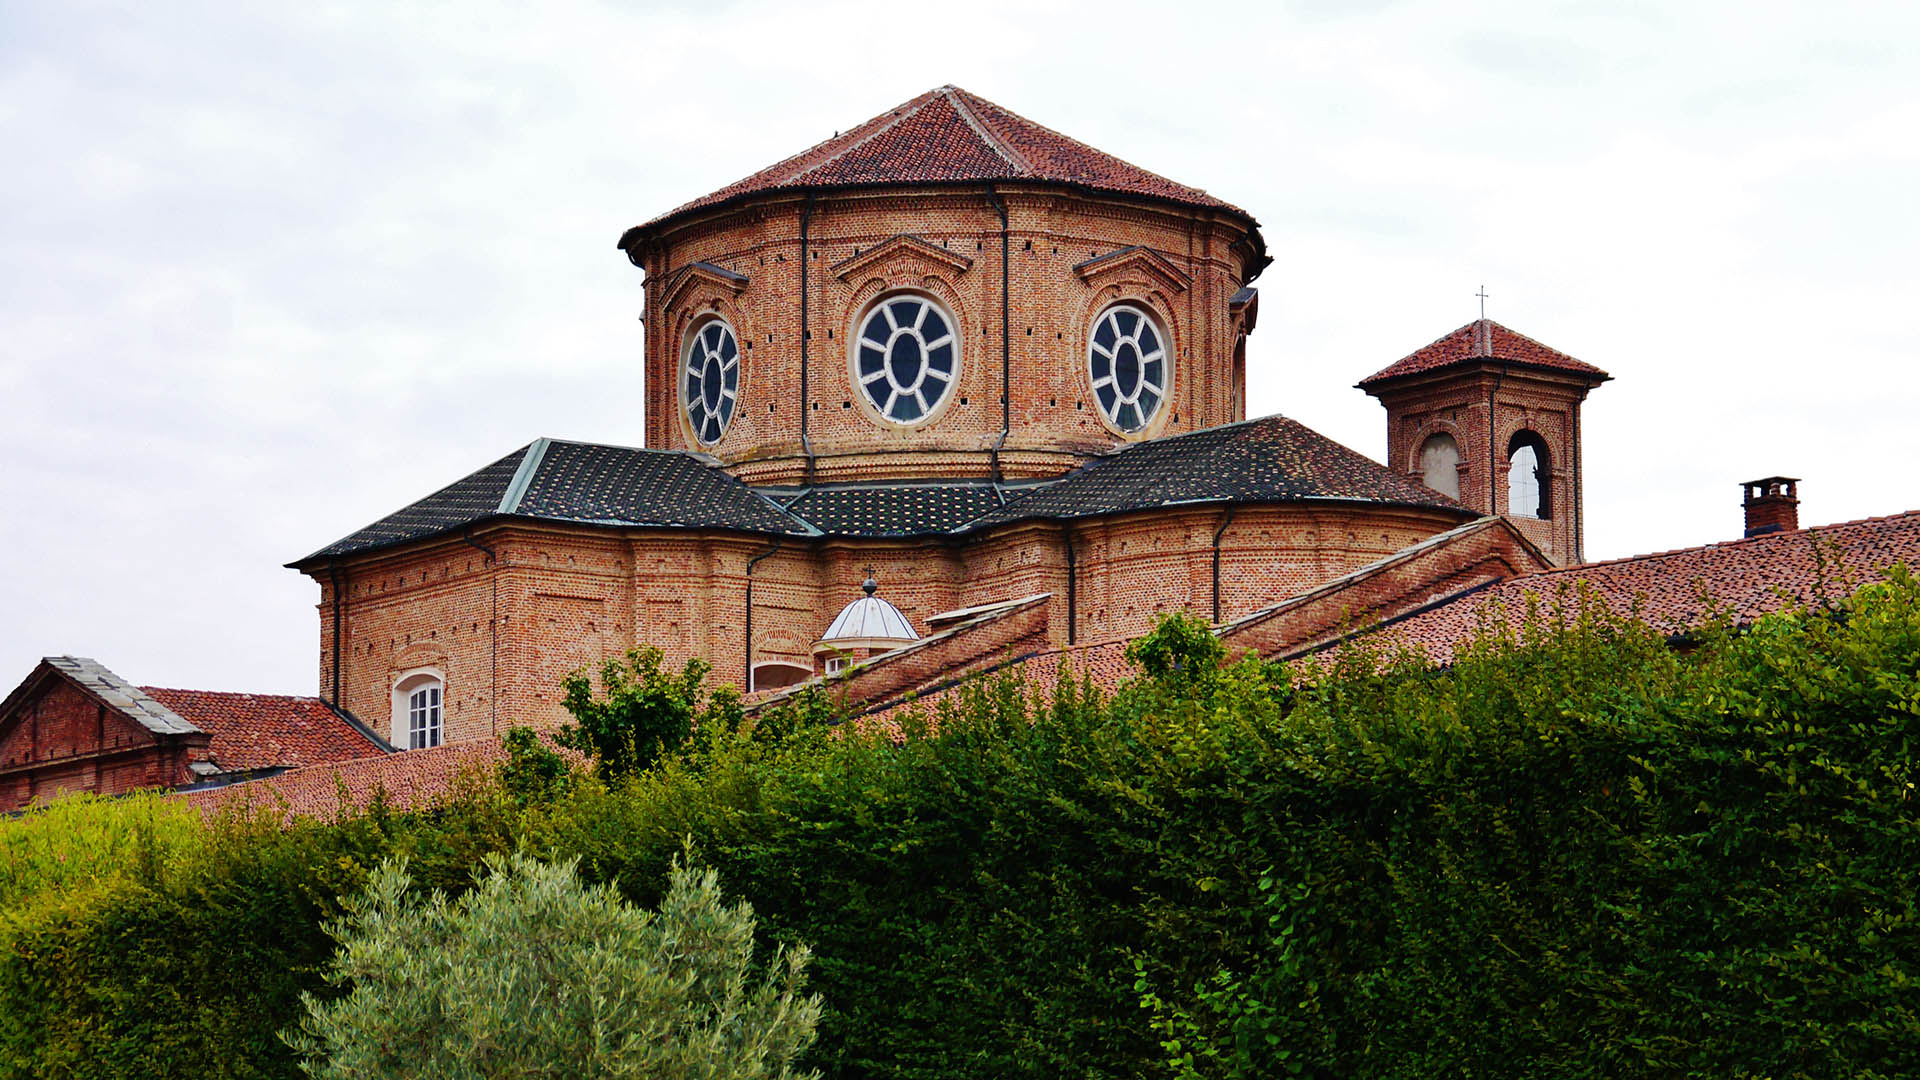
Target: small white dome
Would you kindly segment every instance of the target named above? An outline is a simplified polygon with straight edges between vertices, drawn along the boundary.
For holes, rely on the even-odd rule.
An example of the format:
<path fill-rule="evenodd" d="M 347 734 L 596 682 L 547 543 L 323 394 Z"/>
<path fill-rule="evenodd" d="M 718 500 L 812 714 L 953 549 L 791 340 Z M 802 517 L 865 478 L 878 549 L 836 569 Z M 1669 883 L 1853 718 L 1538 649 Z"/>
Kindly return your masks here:
<path fill-rule="evenodd" d="M 919 636 L 896 606 L 874 594 L 878 585 L 870 578 L 862 586 L 867 594 L 845 606 L 832 622 L 819 643 L 824 645 L 839 642 L 904 642 L 918 640 Z"/>

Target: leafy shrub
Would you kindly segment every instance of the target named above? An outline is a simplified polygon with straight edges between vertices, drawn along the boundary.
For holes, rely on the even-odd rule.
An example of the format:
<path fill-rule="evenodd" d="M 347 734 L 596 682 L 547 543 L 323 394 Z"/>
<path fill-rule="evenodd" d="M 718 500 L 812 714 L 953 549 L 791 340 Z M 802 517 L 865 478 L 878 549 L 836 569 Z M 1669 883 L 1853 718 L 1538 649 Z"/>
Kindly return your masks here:
<path fill-rule="evenodd" d="M 786 1080 L 797 1077 L 792 1061 L 811 1041 L 820 1010 L 819 998 L 800 996 L 808 954 L 804 948 L 781 951 L 762 980 L 749 984 L 754 918 L 747 904 L 723 905 L 715 872 L 675 868 L 658 914 L 628 906 L 609 886 L 582 887 L 571 864 L 546 864 L 518 855 L 487 860 L 489 876 L 456 901 L 437 891 L 424 899 L 411 892 L 404 863 L 386 863 L 330 931 L 341 946 L 326 979 L 347 993 L 328 1002 L 303 994 L 307 1016 L 288 1041 L 304 1054 L 307 1074 L 320 1078 L 412 1076 L 701 1078 L 705 1080 Z"/>
<path fill-rule="evenodd" d="M 662 903 L 687 838 L 755 910 L 765 939 L 818 949 L 809 982 L 829 1002 L 808 1060 L 832 1077 L 1776 1077 L 1920 1075 L 1920 777 L 1920 583 L 1898 571 L 1839 606 L 1698 633 L 1684 646 L 1568 595 L 1545 598 L 1517 632 L 1495 625 L 1440 672 L 1415 656 L 1350 649 L 1324 665 L 1219 663 L 1213 639 L 1177 621 L 1135 648 L 1146 675 L 1108 699 L 1067 678 L 1056 695 L 993 678 L 898 726 L 905 739 L 842 724 L 822 697 L 742 722 L 736 703 L 676 674 L 661 699 L 692 733 L 642 766 L 596 770 L 555 791 L 474 776 L 438 807 L 401 814 L 376 806 L 323 825 L 222 819 L 199 840 L 165 839 L 153 873 L 115 870 L 98 884 L 35 869 L 0 910 L 0 1077 L 295 1076 L 277 1032 L 299 1017 L 301 990 L 327 999 L 328 924 L 385 859 L 405 856 L 415 884 L 460 894 L 490 854 L 528 850 L 648 908 Z M 76 850 L 105 851 L 129 825 L 68 818 Z M 60 843 L 42 831 L 32 865 L 55 865 Z M 0 822 L 0 838 L 44 819 Z"/>

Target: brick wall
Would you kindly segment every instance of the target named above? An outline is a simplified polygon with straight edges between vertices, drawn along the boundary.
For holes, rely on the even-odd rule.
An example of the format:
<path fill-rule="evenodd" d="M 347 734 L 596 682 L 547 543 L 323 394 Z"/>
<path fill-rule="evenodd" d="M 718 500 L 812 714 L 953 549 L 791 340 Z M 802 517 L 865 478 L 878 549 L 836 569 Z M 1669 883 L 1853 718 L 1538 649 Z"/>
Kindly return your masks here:
<path fill-rule="evenodd" d="M 1508 449 L 1517 432 L 1537 433 L 1548 449 L 1549 513 L 1545 518 L 1512 517 L 1518 527 L 1560 566 L 1584 560 L 1580 410 L 1590 384 L 1576 377 L 1562 377 L 1494 363 L 1481 363 L 1410 378 L 1396 385 L 1371 389 L 1388 411 L 1388 467 L 1419 481 L 1421 448 L 1434 434 L 1452 435 L 1461 455 L 1458 475 L 1461 503 L 1484 514 L 1505 514 L 1508 509 Z"/>
<path fill-rule="evenodd" d="M 20 809 L 36 800 L 75 790 L 115 795 L 138 789 L 170 786 L 190 782 L 189 762 L 206 758 L 206 735 L 177 737 L 163 741 L 66 681 L 56 678 L 47 680 L 5 716 L 0 716 L 0 811 Z"/>
<path fill-rule="evenodd" d="M 984 191 L 897 188 L 876 194 L 848 193 L 817 200 L 808 226 L 808 395 L 801 401 L 800 220 L 806 203 L 792 195 L 776 196 L 675 226 L 647 253 L 646 446 L 691 449 L 675 381 L 688 328 L 716 313 L 728 319 L 745 350 L 739 404 L 731 428 L 711 450 L 750 483 L 794 483 L 804 478 L 799 410 L 806 409 L 818 480 L 904 476 L 983 476 L 1001 427 L 1002 270 L 1000 220 Z M 1046 189 L 1005 186 L 1001 193 L 1008 209 L 1007 334 L 1012 401 L 1001 466 L 1008 477 L 1056 474 L 1123 439 L 1103 422 L 1090 395 L 1086 369 L 1087 336 L 1098 313 L 1122 299 L 1151 308 L 1169 330 L 1176 352 L 1172 397 L 1143 437 L 1193 430 L 1241 419 L 1233 378 L 1233 349 L 1242 329 L 1227 302 L 1247 277 L 1241 225 L 1205 212 Z M 876 422 L 850 379 L 848 339 L 873 298 L 900 288 L 925 293 L 948 307 L 964 333 L 960 377 L 951 404 L 930 423 L 910 430 Z M 744 286 L 678 273 L 697 261 L 748 277 Z M 1078 265 L 1135 245 L 1153 250 L 1154 259 L 1119 259 L 1083 272 Z M 903 233 L 927 244 L 887 243 Z"/>
<path fill-rule="evenodd" d="M 564 723 L 559 686 L 565 675 L 646 642 L 658 646 L 675 668 L 696 656 L 713 664 L 713 680 L 741 685 L 746 679 L 747 563 L 773 547 L 766 537 L 664 530 L 619 530 L 512 523 L 475 533 L 493 556 L 459 540 L 433 542 L 344 564 L 342 702 L 378 730 L 390 730 L 394 682 L 408 671 L 430 669 L 444 675 L 446 739 L 494 736 L 513 723 Z M 1214 616 L 1214 535 L 1219 532 L 1219 617 L 1234 619 L 1397 551 L 1459 523 L 1457 511 L 1329 503 L 1239 507 L 1196 505 L 1069 522 L 1021 522 L 969 538 L 787 539 L 753 569 L 753 663 L 779 661 L 810 667 L 812 645 L 872 568 L 883 595 L 924 632 L 929 616 L 964 607 L 1050 592 L 1047 626 L 1056 646 L 1143 633 L 1167 610 Z M 331 694 L 333 606 L 328 575 L 321 570 L 322 696 Z M 1074 547 L 1075 579 L 1068 584 L 1067 537 Z"/>

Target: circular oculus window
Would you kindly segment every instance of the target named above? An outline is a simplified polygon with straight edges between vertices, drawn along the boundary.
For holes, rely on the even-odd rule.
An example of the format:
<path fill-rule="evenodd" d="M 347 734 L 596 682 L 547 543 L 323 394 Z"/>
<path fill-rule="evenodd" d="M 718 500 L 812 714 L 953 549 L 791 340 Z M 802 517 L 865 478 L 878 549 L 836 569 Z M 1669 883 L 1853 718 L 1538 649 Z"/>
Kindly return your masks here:
<path fill-rule="evenodd" d="M 734 333 L 726 322 L 715 318 L 698 327 L 689 335 L 683 356 L 681 400 L 688 423 L 696 439 L 704 446 L 719 442 L 735 414 L 740 374 L 740 356 Z"/>
<path fill-rule="evenodd" d="M 959 354 L 951 316 L 922 296 L 905 295 L 886 298 L 872 307 L 862 322 L 854 344 L 853 375 L 864 397 L 885 420 L 904 425 L 922 424 L 939 408 L 957 381 Z"/>
<path fill-rule="evenodd" d="M 1105 310 L 1096 322 L 1089 346 L 1088 369 L 1091 386 L 1101 412 L 1114 427 L 1130 435 L 1145 429 L 1157 415 L 1166 400 L 1172 358 L 1167 353 L 1165 333 L 1145 311 L 1132 305 L 1119 305 Z"/>

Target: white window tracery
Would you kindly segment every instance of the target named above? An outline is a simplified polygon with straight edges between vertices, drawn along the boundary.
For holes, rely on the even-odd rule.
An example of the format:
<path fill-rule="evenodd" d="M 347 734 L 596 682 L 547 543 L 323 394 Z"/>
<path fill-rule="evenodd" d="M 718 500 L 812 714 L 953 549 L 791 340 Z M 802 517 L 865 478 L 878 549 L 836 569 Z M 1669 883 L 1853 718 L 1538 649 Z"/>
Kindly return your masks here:
<path fill-rule="evenodd" d="M 854 343 L 853 376 L 862 394 L 880 416 L 893 423 L 913 426 L 933 417 L 957 381 L 960 360 L 959 342 L 952 317 L 928 298 L 914 294 L 896 294 L 874 305 L 863 319 Z"/>
<path fill-rule="evenodd" d="M 1171 361 L 1165 332 L 1145 310 L 1129 303 L 1110 307 L 1099 316 L 1089 341 L 1088 375 L 1098 408 L 1112 426 L 1129 435 L 1143 430 L 1153 421 L 1166 400 L 1171 374 Z"/>
<path fill-rule="evenodd" d="M 713 445 L 724 435 L 736 411 L 740 373 L 740 352 L 732 327 L 722 319 L 716 318 L 698 326 L 689 334 L 683 353 L 681 402 L 688 423 L 697 441 L 704 445 Z"/>

